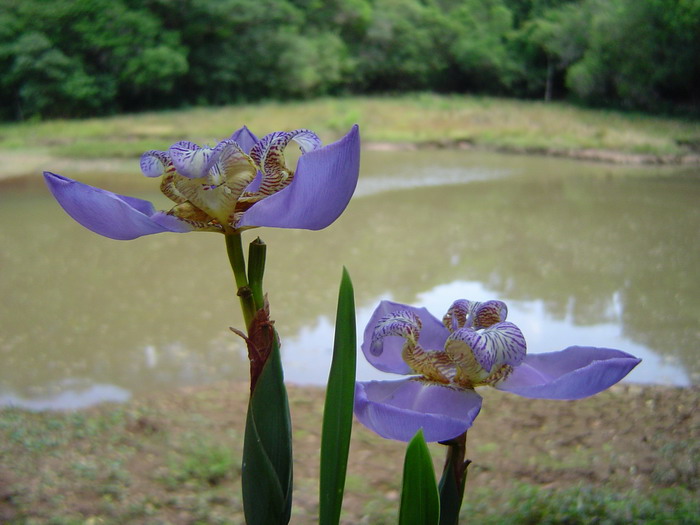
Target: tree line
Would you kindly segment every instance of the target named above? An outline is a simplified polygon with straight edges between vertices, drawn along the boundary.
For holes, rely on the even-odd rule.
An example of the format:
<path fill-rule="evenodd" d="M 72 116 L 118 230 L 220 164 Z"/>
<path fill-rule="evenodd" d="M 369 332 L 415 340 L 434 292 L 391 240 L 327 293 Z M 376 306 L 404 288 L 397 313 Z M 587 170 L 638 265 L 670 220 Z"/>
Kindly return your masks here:
<path fill-rule="evenodd" d="M 588 104 L 658 112 L 699 113 L 700 91 L 700 0 L 0 0 L 0 119 L 80 117 L 150 109 L 234 103 L 267 99 L 294 99 L 330 95 L 393 93 L 422 90 L 542 99 L 566 99 Z"/>

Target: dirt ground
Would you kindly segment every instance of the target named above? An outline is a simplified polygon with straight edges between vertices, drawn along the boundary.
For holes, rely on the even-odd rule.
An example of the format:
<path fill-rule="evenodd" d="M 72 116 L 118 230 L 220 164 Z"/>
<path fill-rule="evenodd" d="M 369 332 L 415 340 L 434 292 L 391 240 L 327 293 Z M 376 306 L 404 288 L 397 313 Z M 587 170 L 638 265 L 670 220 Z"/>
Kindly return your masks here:
<path fill-rule="evenodd" d="M 0 523 L 242 523 L 239 474 L 247 385 L 229 384 L 157 394 L 122 405 L 103 405 L 83 412 L 39 414 L 7 409 L 0 412 Z M 622 493 L 633 490 L 645 493 L 664 487 L 682 486 L 695 493 L 700 489 L 700 414 L 697 409 L 700 389 L 619 385 L 595 397 L 574 402 L 530 400 L 488 389 L 479 392 L 485 397 L 483 409 L 468 436 L 468 456 L 471 460 L 466 499 L 488 496 L 495 500 L 522 483 L 548 489 L 588 485 Z M 342 523 L 395 523 L 405 444 L 381 439 L 356 423 L 353 432 Z M 295 452 L 295 497 L 292 523 L 316 523 L 318 471 L 323 390 L 290 386 Z M 439 476 L 444 447 L 435 443 L 431 448 Z"/>

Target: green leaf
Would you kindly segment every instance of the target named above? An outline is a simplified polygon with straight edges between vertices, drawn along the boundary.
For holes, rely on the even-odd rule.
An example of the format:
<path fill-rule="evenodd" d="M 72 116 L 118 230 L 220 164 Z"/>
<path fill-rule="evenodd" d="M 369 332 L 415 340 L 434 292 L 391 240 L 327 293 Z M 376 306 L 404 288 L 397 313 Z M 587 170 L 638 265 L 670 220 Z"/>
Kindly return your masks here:
<path fill-rule="evenodd" d="M 347 271 L 344 267 L 340 286 L 336 322 L 333 357 L 329 377 L 325 402 L 321 448 L 319 525 L 337 525 L 339 521 L 343 498 L 352 423 L 356 366 L 356 324 L 353 286 Z"/>
<path fill-rule="evenodd" d="M 259 377 L 249 402 L 244 441 L 242 476 L 242 488 L 245 518 L 248 525 L 282 525 L 289 522 L 291 512 L 292 494 L 292 454 L 291 425 L 287 395 L 283 377 L 278 339 L 274 337 L 272 352 Z"/>
<path fill-rule="evenodd" d="M 399 519 L 399 525 L 438 525 L 440 517 L 440 507 L 438 491 L 431 457 L 421 429 L 416 434 L 407 447 L 404 465 L 402 490 Z"/>

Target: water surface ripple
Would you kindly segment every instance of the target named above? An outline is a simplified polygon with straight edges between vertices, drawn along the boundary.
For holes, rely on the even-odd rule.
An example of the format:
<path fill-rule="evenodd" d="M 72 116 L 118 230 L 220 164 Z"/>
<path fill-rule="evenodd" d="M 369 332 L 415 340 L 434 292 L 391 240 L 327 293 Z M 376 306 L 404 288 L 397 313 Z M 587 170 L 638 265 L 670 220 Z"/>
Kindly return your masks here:
<path fill-rule="evenodd" d="M 616 347 L 644 358 L 644 362 L 628 377 L 628 381 L 682 385 L 699 384 L 700 254 L 700 178 L 688 168 L 612 166 L 558 159 L 452 151 L 364 152 L 360 186 L 346 213 L 327 230 L 315 232 L 260 229 L 246 234 L 245 242 L 260 235 L 268 245 L 267 290 L 281 338 L 287 381 L 323 385 L 328 374 L 338 284 L 343 264 L 349 269 L 355 286 L 359 333 L 379 299 L 386 299 L 426 306 L 440 317 L 455 298 L 502 299 L 510 305 L 509 319 L 522 327 L 531 352 L 552 351 L 574 344 Z M 39 410 L 83 407 L 99 401 L 122 401 L 139 392 L 246 378 L 245 346 L 227 327 L 242 325 L 222 237 L 215 234 L 162 234 L 125 242 L 103 239 L 72 222 L 39 183 L 20 188 L 0 187 L 0 360 L 0 404 Z M 138 178 L 136 161 L 133 174 L 104 174 L 94 179 L 112 189 L 153 199 L 164 205 L 152 180 Z M 381 376 L 359 358 L 358 377 L 364 379 Z"/>

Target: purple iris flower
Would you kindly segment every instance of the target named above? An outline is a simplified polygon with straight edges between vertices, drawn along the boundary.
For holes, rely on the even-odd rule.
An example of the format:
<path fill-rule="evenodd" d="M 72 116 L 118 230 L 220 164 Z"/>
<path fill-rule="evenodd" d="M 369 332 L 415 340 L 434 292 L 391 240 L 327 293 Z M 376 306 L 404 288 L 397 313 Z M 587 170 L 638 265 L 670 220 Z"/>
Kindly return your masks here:
<path fill-rule="evenodd" d="M 359 174 L 360 141 L 358 127 L 354 126 L 342 139 L 323 148 L 317 134 L 304 129 L 287 132 L 274 132 L 259 139 L 244 127 L 212 148 L 199 146 L 185 140 L 174 144 L 166 151 L 148 151 L 141 158 L 141 170 L 147 177 L 161 177 L 161 191 L 176 204 L 168 211 L 157 211 L 151 202 L 110 192 L 49 172 L 43 173 L 50 191 L 68 214 L 85 227 L 101 235 L 120 240 L 129 240 L 145 235 L 164 232 L 215 231 L 227 234 L 261 226 L 318 230 L 330 225 L 345 209 L 355 189 Z M 299 145 L 301 152 L 295 171 L 286 166 L 283 150 L 293 141 Z"/>
<path fill-rule="evenodd" d="M 506 321 L 507 307 L 502 301 L 476 302 L 458 299 L 450 308 L 441 322 L 424 309 L 383 300 L 374 312 L 365 330 L 362 351 L 369 362 L 379 370 L 411 376 L 403 380 L 357 382 L 355 392 L 355 415 L 361 423 L 385 438 L 408 441 L 422 428 L 426 441 L 444 441 L 457 437 L 470 427 L 481 409 L 482 398 L 474 389 L 479 386 L 490 386 L 528 398 L 571 400 L 585 398 L 608 388 L 626 376 L 641 360 L 620 350 L 602 348 L 573 346 L 557 352 L 527 355 L 524 336 L 515 324 Z"/>

